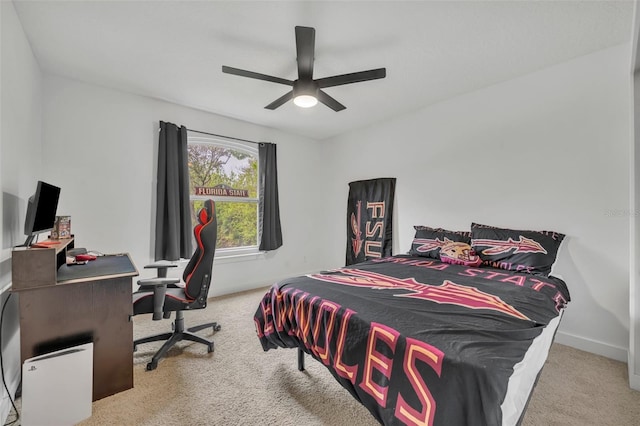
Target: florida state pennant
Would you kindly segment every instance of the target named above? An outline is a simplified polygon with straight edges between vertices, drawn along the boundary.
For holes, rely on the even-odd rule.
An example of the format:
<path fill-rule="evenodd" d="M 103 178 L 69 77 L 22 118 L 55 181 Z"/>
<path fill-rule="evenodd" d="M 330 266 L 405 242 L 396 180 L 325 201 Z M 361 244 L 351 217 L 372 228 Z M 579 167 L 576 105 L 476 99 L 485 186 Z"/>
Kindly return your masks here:
<path fill-rule="evenodd" d="M 347 237 L 346 266 L 372 259 L 392 256 L 392 217 L 396 178 L 379 178 L 375 179 L 358 181 L 349 183 L 349 191 L 347 217 Z"/>

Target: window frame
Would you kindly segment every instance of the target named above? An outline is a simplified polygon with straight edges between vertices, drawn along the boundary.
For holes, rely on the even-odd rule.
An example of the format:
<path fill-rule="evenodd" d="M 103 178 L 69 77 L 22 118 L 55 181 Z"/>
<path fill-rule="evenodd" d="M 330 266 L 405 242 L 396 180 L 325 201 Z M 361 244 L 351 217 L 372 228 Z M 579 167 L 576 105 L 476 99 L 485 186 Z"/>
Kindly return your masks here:
<path fill-rule="evenodd" d="M 258 145 L 254 143 L 241 141 L 230 139 L 220 136 L 207 135 L 188 131 L 187 136 L 187 144 L 212 145 L 219 146 L 246 154 L 254 157 L 257 162 L 258 167 L 257 174 L 258 182 L 255 198 L 245 198 L 222 196 L 206 196 L 189 194 L 189 202 L 212 199 L 216 202 L 226 202 L 249 203 L 258 205 L 260 196 L 259 176 L 260 176 L 258 152 L 259 153 Z M 247 257 L 252 258 L 261 253 L 259 250 L 259 207 L 256 210 L 256 230 L 257 240 L 255 245 L 229 248 L 216 248 L 216 255 L 214 259 L 229 259 Z"/>

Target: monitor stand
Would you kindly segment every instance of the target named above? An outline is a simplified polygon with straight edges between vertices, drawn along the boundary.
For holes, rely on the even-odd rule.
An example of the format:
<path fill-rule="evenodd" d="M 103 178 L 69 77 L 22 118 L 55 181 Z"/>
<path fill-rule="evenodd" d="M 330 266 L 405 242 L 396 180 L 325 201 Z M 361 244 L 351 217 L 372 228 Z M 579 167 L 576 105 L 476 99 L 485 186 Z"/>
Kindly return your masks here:
<path fill-rule="evenodd" d="M 23 245 L 17 246 L 20 247 L 30 247 L 33 243 L 35 239 L 36 235 L 30 235 L 29 237 L 28 235 Z"/>

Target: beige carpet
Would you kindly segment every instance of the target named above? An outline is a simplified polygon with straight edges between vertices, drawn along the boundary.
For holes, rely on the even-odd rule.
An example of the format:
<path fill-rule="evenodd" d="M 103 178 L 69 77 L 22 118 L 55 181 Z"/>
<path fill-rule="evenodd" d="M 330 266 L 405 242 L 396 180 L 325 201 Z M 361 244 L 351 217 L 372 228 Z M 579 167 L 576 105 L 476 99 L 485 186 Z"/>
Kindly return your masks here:
<path fill-rule="evenodd" d="M 160 362 L 157 371 L 145 372 L 145 364 L 161 343 L 152 343 L 140 346 L 134 356 L 134 388 L 95 402 L 92 417 L 80 424 L 84 426 L 98 425 L 377 425 L 373 417 L 338 384 L 323 365 L 306 356 L 307 371 L 301 374 L 296 367 L 296 349 L 280 349 L 263 352 L 256 336 L 252 318 L 265 289 L 212 299 L 208 309 L 185 313 L 187 325 L 216 320 L 223 326 L 214 336 L 212 331 L 199 332 L 204 336 L 213 336 L 216 346 L 215 353 L 208 354 L 204 345 L 183 341 Z M 625 364 L 560 345 L 554 344 L 527 411 L 523 426 L 554 425 L 640 425 L 640 392 L 629 390 Z M 153 321 L 146 315 L 134 318 L 134 335 L 138 337 L 166 330 L 171 324 L 167 321 Z"/>

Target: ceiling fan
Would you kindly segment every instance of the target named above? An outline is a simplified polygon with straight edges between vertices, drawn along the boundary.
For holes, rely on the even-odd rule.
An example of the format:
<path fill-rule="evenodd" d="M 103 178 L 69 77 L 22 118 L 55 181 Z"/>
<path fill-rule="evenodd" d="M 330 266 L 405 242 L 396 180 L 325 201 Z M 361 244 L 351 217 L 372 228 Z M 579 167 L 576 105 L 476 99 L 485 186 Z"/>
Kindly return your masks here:
<path fill-rule="evenodd" d="M 293 89 L 264 108 L 274 110 L 293 98 L 295 105 L 302 107 L 312 107 L 319 101 L 335 111 L 340 111 L 347 108 L 321 89 L 347 84 L 383 78 L 386 76 L 386 69 L 382 68 L 333 76 L 313 80 L 313 72 L 315 41 L 315 29 L 310 27 L 295 26 L 298 78 L 294 81 L 226 66 L 222 66 L 222 72 L 235 75 L 267 81 L 292 86 Z"/>

